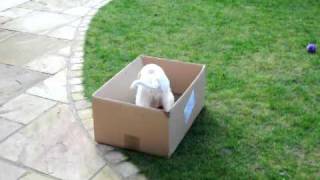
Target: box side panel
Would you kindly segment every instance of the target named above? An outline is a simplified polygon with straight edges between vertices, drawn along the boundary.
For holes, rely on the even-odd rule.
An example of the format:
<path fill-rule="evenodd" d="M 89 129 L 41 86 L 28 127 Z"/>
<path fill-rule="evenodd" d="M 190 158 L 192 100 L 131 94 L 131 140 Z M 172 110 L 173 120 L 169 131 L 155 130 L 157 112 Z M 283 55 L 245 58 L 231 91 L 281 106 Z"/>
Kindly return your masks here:
<path fill-rule="evenodd" d="M 93 107 L 94 127 L 95 139 L 97 142 L 144 152 L 156 155 L 164 156 L 168 156 L 169 149 L 168 134 L 168 116 L 162 111 L 157 111 L 149 109 L 146 109 L 132 105 L 125 104 L 108 100 L 103 100 L 95 98 L 93 100 Z"/>
<path fill-rule="evenodd" d="M 129 64 L 123 69 L 113 77 L 98 90 L 96 92 L 93 96 L 102 99 L 106 98 L 115 99 L 119 101 L 132 102 L 130 103 L 134 102 L 135 92 L 135 90 L 130 89 L 130 86 L 133 81 L 137 79 L 137 75 L 138 73 L 141 69 L 143 66 L 142 61 L 139 56 L 138 58 Z"/>
<path fill-rule="evenodd" d="M 163 68 L 170 81 L 172 90 L 174 93 L 181 94 L 183 93 L 200 72 L 202 68 L 202 65 L 187 63 L 182 62 L 173 60 L 167 60 L 159 58 L 147 56 L 143 56 L 143 62 L 144 64 L 148 64 L 153 63 L 151 64 L 156 64 Z"/>
<path fill-rule="evenodd" d="M 175 150 L 189 129 L 200 112 L 204 105 L 205 85 L 205 69 L 204 67 L 199 75 L 192 84 L 180 98 L 176 105 L 173 108 L 170 113 L 169 128 L 169 154 L 171 155 Z"/>

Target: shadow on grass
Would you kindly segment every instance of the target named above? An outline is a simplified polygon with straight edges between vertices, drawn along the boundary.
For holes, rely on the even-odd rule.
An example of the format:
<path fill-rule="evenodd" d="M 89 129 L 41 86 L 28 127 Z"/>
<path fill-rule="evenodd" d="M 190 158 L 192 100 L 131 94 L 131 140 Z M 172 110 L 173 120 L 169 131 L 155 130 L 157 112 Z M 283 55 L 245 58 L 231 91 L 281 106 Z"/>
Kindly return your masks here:
<path fill-rule="evenodd" d="M 130 157 L 130 161 L 139 166 L 141 172 L 151 179 L 195 179 L 198 177 L 210 178 L 217 177 L 223 177 L 227 175 L 229 177 L 237 177 L 235 172 L 227 172 L 231 169 L 233 169 L 232 157 L 234 153 L 234 148 L 224 143 L 227 135 L 227 128 L 218 123 L 217 118 L 223 117 L 205 107 L 201 112 L 191 128 L 175 152 L 170 159 L 163 158 L 126 150 L 122 151 Z"/>

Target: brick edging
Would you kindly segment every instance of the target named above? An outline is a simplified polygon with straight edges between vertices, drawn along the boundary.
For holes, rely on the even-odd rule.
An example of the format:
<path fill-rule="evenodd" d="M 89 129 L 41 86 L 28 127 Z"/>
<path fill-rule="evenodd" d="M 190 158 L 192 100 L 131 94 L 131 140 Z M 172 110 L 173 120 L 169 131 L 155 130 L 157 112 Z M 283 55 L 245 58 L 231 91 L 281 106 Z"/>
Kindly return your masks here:
<path fill-rule="evenodd" d="M 75 117 L 82 125 L 91 140 L 94 141 L 93 126 L 93 122 L 91 104 L 84 96 L 83 92 L 84 88 L 82 82 L 83 69 L 84 57 L 84 50 L 85 36 L 88 29 L 91 21 L 94 16 L 100 8 L 108 4 L 112 0 L 97 0 L 89 6 L 90 10 L 82 19 L 77 29 L 76 37 L 73 39 L 71 47 L 71 55 L 67 63 L 67 89 L 68 99 L 70 103 L 71 110 L 72 110 Z M 96 144 L 103 155 L 106 162 L 106 166 L 110 167 L 121 179 L 146 179 L 143 175 L 139 174 L 139 171 L 137 167 L 131 163 L 127 161 L 127 157 L 113 147 L 104 145 L 103 146 Z M 99 172 L 95 173 L 98 174 Z"/>

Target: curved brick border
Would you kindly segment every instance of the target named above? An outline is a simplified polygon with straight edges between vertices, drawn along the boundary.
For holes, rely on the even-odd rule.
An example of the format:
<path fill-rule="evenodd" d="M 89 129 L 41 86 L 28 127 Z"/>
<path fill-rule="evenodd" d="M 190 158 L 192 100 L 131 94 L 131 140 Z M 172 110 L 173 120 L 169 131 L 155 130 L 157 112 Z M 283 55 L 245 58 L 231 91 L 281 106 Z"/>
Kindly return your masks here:
<path fill-rule="evenodd" d="M 84 88 L 82 82 L 82 77 L 83 73 L 82 69 L 84 60 L 84 44 L 86 32 L 89 27 L 91 20 L 99 9 L 100 8 L 107 4 L 112 0 L 97 0 L 92 2 L 89 6 L 90 10 L 87 15 L 83 17 L 77 29 L 76 37 L 73 41 L 71 49 L 72 52 L 69 60 L 67 66 L 68 71 L 67 76 L 67 91 L 70 104 L 72 110 L 76 118 L 81 122 L 84 129 L 88 132 L 88 136 L 94 141 L 93 126 L 93 122 L 91 104 L 84 96 L 83 92 Z M 106 166 L 110 167 L 117 175 L 121 179 L 146 179 L 143 175 L 139 174 L 138 175 L 139 171 L 137 167 L 131 163 L 127 161 L 127 157 L 112 147 L 103 145 L 103 150 L 107 150 L 105 157 L 107 164 Z M 99 175 L 99 171 L 97 174 Z"/>

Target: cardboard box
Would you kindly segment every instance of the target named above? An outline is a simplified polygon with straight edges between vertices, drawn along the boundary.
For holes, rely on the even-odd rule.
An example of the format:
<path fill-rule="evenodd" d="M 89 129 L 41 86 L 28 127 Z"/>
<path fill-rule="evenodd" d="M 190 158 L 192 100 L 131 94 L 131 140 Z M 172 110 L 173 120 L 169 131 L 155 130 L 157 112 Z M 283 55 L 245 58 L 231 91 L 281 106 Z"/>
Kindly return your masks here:
<path fill-rule="evenodd" d="M 140 56 L 129 64 L 93 94 L 93 107 L 94 129 L 95 139 L 98 143 L 102 143 L 157 155 L 170 157 L 189 129 L 200 112 L 204 105 L 205 79 L 205 65 L 187 63 L 147 56 Z M 140 107 L 134 104 L 134 100 L 136 91 L 129 88 L 132 82 L 137 79 L 137 75 L 143 66 L 152 63 L 161 66 L 170 80 L 173 93 L 179 96 L 175 101 L 174 107 L 167 113 L 160 109 Z"/>

